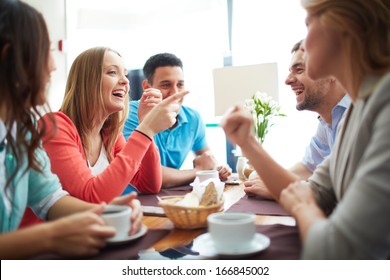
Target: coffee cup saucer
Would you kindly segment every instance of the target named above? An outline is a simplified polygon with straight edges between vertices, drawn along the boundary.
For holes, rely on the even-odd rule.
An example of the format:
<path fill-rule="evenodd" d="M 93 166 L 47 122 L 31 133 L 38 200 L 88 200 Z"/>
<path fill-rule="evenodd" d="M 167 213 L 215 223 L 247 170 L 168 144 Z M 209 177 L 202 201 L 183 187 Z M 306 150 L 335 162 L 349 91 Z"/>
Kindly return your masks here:
<path fill-rule="evenodd" d="M 216 248 L 212 239 L 210 233 L 204 233 L 196 238 L 196 242 L 202 243 L 203 247 L 208 248 L 206 255 L 212 256 L 215 255 L 220 255 L 234 257 L 254 254 L 264 250 L 269 247 L 270 243 L 270 238 L 260 233 L 256 233 L 250 246 L 246 248 L 232 249 L 218 249 Z"/>
<path fill-rule="evenodd" d="M 107 240 L 107 244 L 112 245 L 121 245 L 137 239 L 143 236 L 147 233 L 148 229 L 146 225 L 141 225 L 141 226 L 137 233 L 134 234 L 130 236 L 128 236 L 124 239 L 118 240 Z"/>

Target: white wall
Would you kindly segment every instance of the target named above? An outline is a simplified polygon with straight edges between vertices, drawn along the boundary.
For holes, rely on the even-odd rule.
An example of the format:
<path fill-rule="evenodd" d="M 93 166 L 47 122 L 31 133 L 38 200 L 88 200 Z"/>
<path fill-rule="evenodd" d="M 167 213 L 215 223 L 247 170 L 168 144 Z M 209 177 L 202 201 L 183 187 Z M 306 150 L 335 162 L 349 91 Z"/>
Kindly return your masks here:
<path fill-rule="evenodd" d="M 58 41 L 66 38 L 66 25 L 65 0 L 22 0 L 32 6 L 42 13 L 47 23 L 52 44 L 52 48 L 54 47 L 53 55 L 58 69 L 52 73 L 52 83 L 49 92 L 49 103 L 53 111 L 58 110 L 61 104 L 63 98 L 67 73 L 67 66 L 66 53 L 57 51 Z"/>

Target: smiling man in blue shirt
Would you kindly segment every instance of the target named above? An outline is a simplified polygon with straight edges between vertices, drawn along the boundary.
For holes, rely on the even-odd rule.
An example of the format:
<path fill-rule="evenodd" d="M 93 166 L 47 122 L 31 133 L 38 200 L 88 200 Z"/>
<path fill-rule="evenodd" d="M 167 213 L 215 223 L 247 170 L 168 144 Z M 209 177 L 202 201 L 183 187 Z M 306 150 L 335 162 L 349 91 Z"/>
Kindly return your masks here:
<path fill-rule="evenodd" d="M 163 183 L 162 187 L 167 187 L 188 184 L 194 180 L 196 171 L 200 170 L 217 169 L 221 180 L 224 181 L 231 175 L 231 169 L 227 166 L 218 166 L 216 161 L 207 144 L 205 126 L 199 113 L 195 110 L 187 106 L 182 105 L 176 116 L 177 120 L 174 126 L 155 135 L 154 140 L 159 149 L 162 167 Z M 182 61 L 174 55 L 169 53 L 160 53 L 149 58 L 146 62 L 143 69 L 146 79 L 142 81 L 143 94 L 140 101 L 130 101 L 129 115 L 125 123 L 123 133 L 126 139 L 137 126 L 139 122 L 139 118 L 143 118 L 157 103 L 175 93 L 180 92 L 185 90 L 185 85 Z M 191 151 L 196 155 L 193 169 L 185 170 L 180 169 L 189 152 Z"/>

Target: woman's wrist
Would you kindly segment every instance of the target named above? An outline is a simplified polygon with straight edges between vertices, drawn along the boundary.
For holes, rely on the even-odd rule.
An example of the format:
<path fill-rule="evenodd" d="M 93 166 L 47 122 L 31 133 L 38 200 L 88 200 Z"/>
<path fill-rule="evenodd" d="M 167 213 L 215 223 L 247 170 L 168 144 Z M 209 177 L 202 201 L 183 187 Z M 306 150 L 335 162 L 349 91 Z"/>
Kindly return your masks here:
<path fill-rule="evenodd" d="M 259 143 L 255 137 L 254 135 L 250 135 L 245 141 L 242 145 L 238 145 L 241 147 L 241 150 L 253 151 L 253 149 L 257 149 L 260 144 Z"/>
<path fill-rule="evenodd" d="M 153 141 L 151 137 L 147 134 L 137 129 L 134 130 L 143 135 L 151 141 Z"/>
<path fill-rule="evenodd" d="M 142 134 L 147 137 L 151 140 L 152 140 L 155 134 L 152 130 L 148 129 L 141 124 L 134 130 Z"/>
<path fill-rule="evenodd" d="M 325 219 L 325 216 L 321 209 L 315 204 L 307 204 L 301 203 L 296 205 L 291 209 L 291 213 L 296 220 L 298 225 L 299 225 L 301 233 L 301 236 L 303 240 L 305 239 L 310 228 L 314 223 L 320 220 Z"/>
<path fill-rule="evenodd" d="M 42 239 L 41 244 L 44 249 L 45 252 L 56 252 L 55 246 L 56 242 L 56 229 L 57 225 L 56 221 L 50 221 L 52 222 L 47 222 L 43 224 L 42 225 L 41 233 L 43 238 Z"/>

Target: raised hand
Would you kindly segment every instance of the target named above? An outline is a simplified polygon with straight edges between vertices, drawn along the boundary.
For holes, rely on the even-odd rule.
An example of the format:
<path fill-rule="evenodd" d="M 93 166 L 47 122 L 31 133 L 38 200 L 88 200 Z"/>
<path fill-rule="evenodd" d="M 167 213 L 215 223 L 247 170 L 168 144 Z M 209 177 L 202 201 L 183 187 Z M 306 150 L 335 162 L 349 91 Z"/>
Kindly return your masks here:
<path fill-rule="evenodd" d="M 155 106 L 144 118 L 136 129 L 147 135 L 151 138 L 156 134 L 173 126 L 177 122 L 176 118 L 181 106 L 182 100 L 185 95 L 189 93 L 189 91 L 185 91 L 178 93 L 174 94 L 168 97 Z"/>
<path fill-rule="evenodd" d="M 146 89 L 145 89 L 139 103 L 138 112 L 139 123 L 141 123 L 146 115 L 158 104 L 162 101 L 162 94 L 160 90 L 158 89 L 152 88 L 148 88 Z"/>

